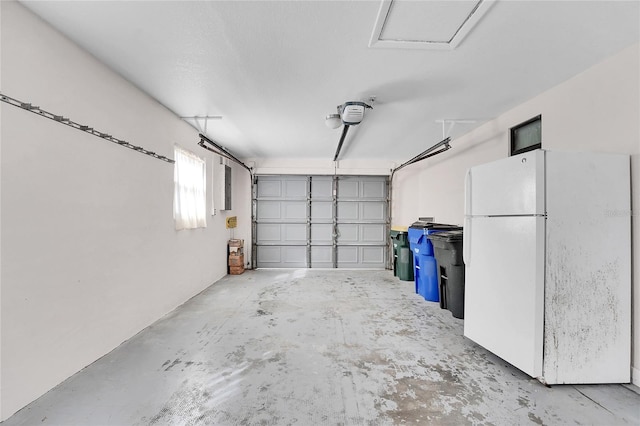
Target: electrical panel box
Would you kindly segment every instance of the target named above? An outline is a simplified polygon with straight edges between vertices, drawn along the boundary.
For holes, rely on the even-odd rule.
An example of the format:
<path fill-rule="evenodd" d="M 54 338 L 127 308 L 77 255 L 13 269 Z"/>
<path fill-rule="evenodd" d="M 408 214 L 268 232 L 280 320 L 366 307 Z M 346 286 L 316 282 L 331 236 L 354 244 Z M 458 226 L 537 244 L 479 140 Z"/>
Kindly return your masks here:
<path fill-rule="evenodd" d="M 222 165 L 220 175 L 221 191 L 220 210 L 232 210 L 232 176 L 231 167 L 227 165 Z"/>

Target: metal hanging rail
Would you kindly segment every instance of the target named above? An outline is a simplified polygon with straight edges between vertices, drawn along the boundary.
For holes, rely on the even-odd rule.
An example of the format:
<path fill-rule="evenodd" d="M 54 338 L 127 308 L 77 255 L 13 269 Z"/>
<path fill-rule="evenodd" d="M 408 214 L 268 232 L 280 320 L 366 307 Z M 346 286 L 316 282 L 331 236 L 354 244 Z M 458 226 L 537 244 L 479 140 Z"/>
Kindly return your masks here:
<path fill-rule="evenodd" d="M 430 147 L 416 156 L 397 167 L 391 170 L 389 181 L 388 201 L 388 208 L 389 226 L 391 226 L 392 216 L 393 177 L 397 171 L 405 167 L 428 158 L 432 157 L 448 150 L 451 148 L 450 144 L 451 138 L 447 136 L 446 138 Z M 390 248 L 389 269 L 393 269 L 393 243 L 390 241 Z"/>
<path fill-rule="evenodd" d="M 198 143 L 198 145 L 205 149 L 209 151 L 217 154 L 223 157 L 231 160 L 242 166 L 244 168 L 249 171 L 250 174 L 253 175 L 252 169 L 224 148 L 203 134 L 199 134 L 200 140 Z M 210 147 L 204 144 L 210 145 Z"/>
<path fill-rule="evenodd" d="M 38 115 L 101 138 L 108 141 L 130 149 L 135 151 L 169 163 L 174 163 L 174 160 L 138 146 L 112 136 L 106 133 L 100 132 L 88 126 L 74 122 L 67 118 L 60 115 L 56 115 L 31 104 L 23 102 L 0 93 L 0 100 L 11 105 L 15 106 Z"/>
<path fill-rule="evenodd" d="M 344 141 L 347 134 L 350 126 L 346 124 L 343 127 L 343 129 L 340 140 L 335 153 L 334 155 L 333 162 L 337 161 L 339 155 Z"/>
<path fill-rule="evenodd" d="M 185 121 L 192 120 L 195 122 L 195 126 L 199 132 L 203 134 L 207 134 L 207 125 L 209 120 L 219 120 L 224 117 L 220 115 L 216 115 L 214 116 L 185 116 L 179 117 Z M 200 120 L 203 120 L 204 124 L 204 129 L 200 125 Z"/>
<path fill-rule="evenodd" d="M 391 177 L 396 172 L 401 169 L 407 166 L 431 157 L 439 154 L 451 148 L 449 144 L 451 139 L 447 137 L 414 157 L 392 170 Z M 435 152 L 434 152 L 437 148 L 442 148 Z"/>

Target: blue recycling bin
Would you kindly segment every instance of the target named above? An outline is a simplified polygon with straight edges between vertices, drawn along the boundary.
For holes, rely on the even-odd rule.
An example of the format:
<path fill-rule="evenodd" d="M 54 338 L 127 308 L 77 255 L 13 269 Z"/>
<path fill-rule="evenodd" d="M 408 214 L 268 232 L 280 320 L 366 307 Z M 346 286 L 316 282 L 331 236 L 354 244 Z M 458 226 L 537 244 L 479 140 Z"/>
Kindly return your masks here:
<path fill-rule="evenodd" d="M 427 236 L 437 232 L 462 229 L 460 226 L 418 221 L 410 226 L 408 230 L 409 242 L 410 247 L 413 254 L 414 264 L 414 274 L 415 292 L 420 295 L 426 300 L 435 302 L 439 302 L 439 289 L 436 258 L 435 260 L 433 246 Z"/>

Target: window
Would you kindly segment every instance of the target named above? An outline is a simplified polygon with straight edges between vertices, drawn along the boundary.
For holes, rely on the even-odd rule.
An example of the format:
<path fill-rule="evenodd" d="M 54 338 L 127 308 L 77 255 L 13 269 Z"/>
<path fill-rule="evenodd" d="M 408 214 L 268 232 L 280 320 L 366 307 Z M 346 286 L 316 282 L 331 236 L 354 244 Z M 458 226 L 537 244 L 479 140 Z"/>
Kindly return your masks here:
<path fill-rule="evenodd" d="M 541 148 L 541 115 L 540 115 L 511 128 L 510 133 L 510 156 Z"/>
<path fill-rule="evenodd" d="M 190 152 L 184 150 L 176 146 L 174 152 L 174 217 L 177 230 L 206 227 L 206 165 L 205 160 Z"/>

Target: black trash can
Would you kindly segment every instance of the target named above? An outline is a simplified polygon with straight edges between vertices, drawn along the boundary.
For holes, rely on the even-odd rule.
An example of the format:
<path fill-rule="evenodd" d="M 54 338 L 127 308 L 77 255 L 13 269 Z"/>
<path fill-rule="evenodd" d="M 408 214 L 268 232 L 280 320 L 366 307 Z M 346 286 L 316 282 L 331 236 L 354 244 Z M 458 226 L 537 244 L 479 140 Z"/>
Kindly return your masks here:
<path fill-rule="evenodd" d="M 443 232 L 435 233 L 428 236 L 433 246 L 438 269 L 438 276 L 440 303 L 440 308 L 450 310 L 453 316 L 460 319 L 464 319 L 464 292 L 465 286 L 464 282 L 465 266 L 462 258 L 463 240 L 463 230 L 452 230 Z"/>

